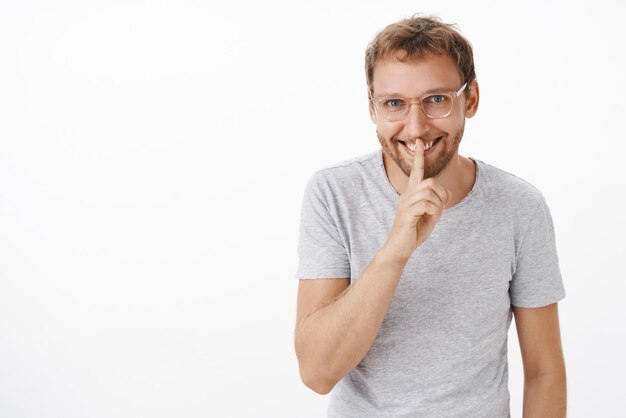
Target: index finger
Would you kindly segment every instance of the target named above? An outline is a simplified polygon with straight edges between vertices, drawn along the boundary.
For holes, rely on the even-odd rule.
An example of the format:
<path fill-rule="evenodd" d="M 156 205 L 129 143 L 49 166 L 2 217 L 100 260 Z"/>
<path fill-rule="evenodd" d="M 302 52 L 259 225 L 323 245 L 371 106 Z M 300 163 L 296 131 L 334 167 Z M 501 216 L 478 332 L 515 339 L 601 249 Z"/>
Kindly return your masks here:
<path fill-rule="evenodd" d="M 416 141 L 415 154 L 413 158 L 413 165 L 410 177 L 409 178 L 409 186 L 419 184 L 423 180 L 424 172 L 424 149 L 425 145 L 421 139 L 417 138 Z"/>

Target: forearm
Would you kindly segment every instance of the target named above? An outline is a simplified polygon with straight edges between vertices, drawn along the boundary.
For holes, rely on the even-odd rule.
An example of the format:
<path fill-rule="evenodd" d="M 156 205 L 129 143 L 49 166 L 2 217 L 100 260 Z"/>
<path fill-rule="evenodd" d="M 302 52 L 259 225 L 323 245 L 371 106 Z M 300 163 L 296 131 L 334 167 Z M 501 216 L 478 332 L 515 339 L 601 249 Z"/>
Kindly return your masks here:
<path fill-rule="evenodd" d="M 297 326 L 295 342 L 302 378 L 309 381 L 308 386 L 320 393 L 327 393 L 340 379 L 357 365 L 370 349 L 380 328 L 398 284 L 406 262 L 390 258 L 383 247 L 375 256 L 357 280 L 335 299 L 303 318 Z"/>
<path fill-rule="evenodd" d="M 562 372 L 549 374 L 545 374 L 525 379 L 524 392 L 523 417 L 526 418 L 545 417 L 566 418 L 566 377 L 564 369 Z"/>

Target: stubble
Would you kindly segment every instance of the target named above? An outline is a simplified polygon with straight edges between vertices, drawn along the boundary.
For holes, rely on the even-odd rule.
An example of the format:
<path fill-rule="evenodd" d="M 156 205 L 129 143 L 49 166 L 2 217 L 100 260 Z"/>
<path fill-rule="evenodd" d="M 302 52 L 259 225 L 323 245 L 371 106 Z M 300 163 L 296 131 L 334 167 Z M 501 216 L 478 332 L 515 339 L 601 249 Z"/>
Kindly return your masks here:
<path fill-rule="evenodd" d="M 437 144 L 440 149 L 436 151 L 434 162 L 432 158 L 426 157 L 424 168 L 424 179 L 432 177 L 435 177 L 443 171 L 457 153 L 464 131 L 464 126 L 462 126 L 451 136 L 445 137 Z M 412 170 L 412 160 L 408 160 L 406 155 L 402 149 L 402 145 L 398 142 L 398 138 L 394 137 L 389 141 L 382 137 L 377 130 L 377 136 L 383 151 L 389 158 L 393 160 L 406 176 L 409 177 Z"/>

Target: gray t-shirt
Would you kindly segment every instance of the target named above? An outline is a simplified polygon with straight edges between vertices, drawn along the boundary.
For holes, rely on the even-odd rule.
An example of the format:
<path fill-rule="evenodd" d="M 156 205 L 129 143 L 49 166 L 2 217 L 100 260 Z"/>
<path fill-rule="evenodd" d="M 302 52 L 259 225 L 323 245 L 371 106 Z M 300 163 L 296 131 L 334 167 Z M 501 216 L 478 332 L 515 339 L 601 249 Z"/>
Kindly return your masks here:
<path fill-rule="evenodd" d="M 405 267 L 396 291 L 375 341 L 363 360 L 336 385 L 332 392 L 328 410 L 328 417 L 509 417 L 507 337 L 512 317 L 511 305 L 522 307 L 541 307 L 561 300 L 565 293 L 559 268 L 552 218 L 542 193 L 524 180 L 472 157 L 478 171 L 473 189 L 460 203 L 443 211 L 442 217 L 431 234 L 413 254 Z M 350 278 L 351 283 L 357 280 L 377 252 L 387 240 L 395 215 L 399 199 L 384 170 L 381 148 L 374 152 L 314 172 L 307 183 L 302 202 L 298 249 L 299 263 L 295 279 Z"/>

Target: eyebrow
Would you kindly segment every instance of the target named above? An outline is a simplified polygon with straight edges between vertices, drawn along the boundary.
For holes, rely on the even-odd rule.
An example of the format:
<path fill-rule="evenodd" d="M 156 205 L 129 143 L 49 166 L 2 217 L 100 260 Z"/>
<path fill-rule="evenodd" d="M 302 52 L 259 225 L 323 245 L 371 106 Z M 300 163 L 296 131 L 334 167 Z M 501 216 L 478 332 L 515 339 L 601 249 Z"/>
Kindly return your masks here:
<path fill-rule="evenodd" d="M 453 87 L 449 88 L 447 87 L 440 87 L 436 88 L 430 89 L 422 93 L 419 97 L 420 97 L 427 94 L 440 92 L 444 92 L 448 93 L 450 92 L 454 92 L 457 90 Z M 388 94 L 383 94 L 377 97 L 407 97 L 402 94 L 398 93 L 390 93 Z"/>

